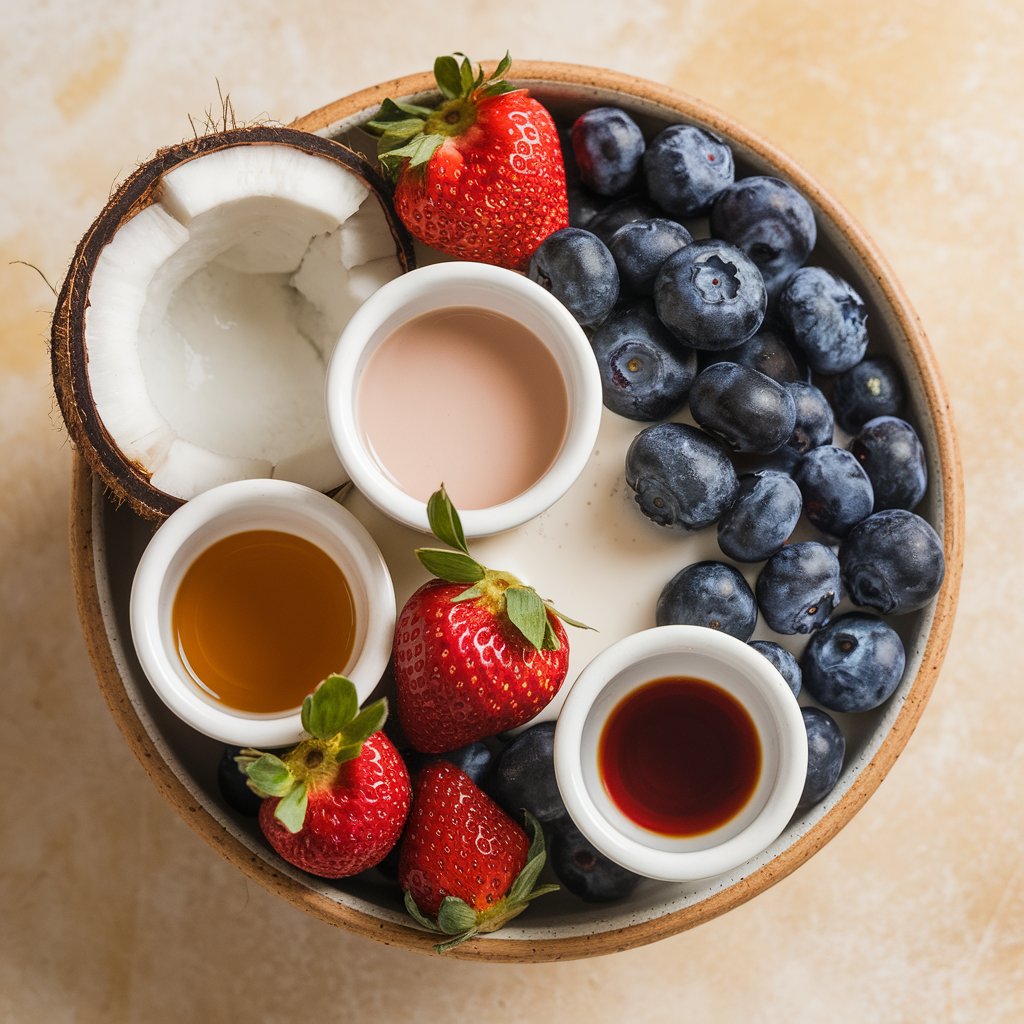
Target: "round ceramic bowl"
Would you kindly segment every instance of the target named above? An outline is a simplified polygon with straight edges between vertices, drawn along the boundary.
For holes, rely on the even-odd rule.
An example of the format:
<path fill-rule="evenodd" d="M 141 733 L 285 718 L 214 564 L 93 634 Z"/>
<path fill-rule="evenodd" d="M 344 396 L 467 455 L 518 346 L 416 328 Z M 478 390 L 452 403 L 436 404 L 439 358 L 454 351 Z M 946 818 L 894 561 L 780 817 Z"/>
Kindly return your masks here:
<path fill-rule="evenodd" d="M 587 904 L 563 892 L 544 897 L 499 932 L 464 943 L 448 955 L 488 961 L 538 961 L 590 956 L 638 946 L 699 924 L 744 902 L 796 869 L 835 835 L 873 793 L 905 745 L 935 684 L 951 631 L 961 573 L 964 512 L 958 450 L 944 387 L 923 331 L 891 271 L 857 224 L 799 168 L 764 141 L 697 101 L 664 87 L 613 72 L 563 64 L 519 63 L 514 74 L 566 126 L 587 107 L 613 104 L 627 109 L 649 136 L 668 123 L 692 123 L 712 129 L 731 142 L 739 174 L 770 174 L 790 180 L 810 200 L 818 222 L 818 242 L 810 261 L 836 270 L 862 293 L 868 308 L 872 350 L 895 358 L 909 386 L 907 418 L 917 427 L 928 455 L 929 489 L 917 511 L 930 521 L 943 541 L 947 570 L 941 591 L 926 609 L 893 619 L 907 650 L 907 669 L 897 692 L 875 712 L 838 716 L 847 744 L 846 762 L 837 786 L 826 800 L 793 816 L 774 843 L 731 871 L 699 882 L 644 881 L 625 901 L 606 905 Z M 394 885 L 375 871 L 337 884 L 314 878 L 288 866 L 269 850 L 254 822 L 229 810 L 215 784 L 221 746 L 182 724 L 158 699 L 146 681 L 128 638 L 128 597 L 135 566 L 153 529 L 125 508 L 114 508 L 80 459 L 73 470 L 72 551 L 80 613 L 94 667 L 115 719 L 156 785 L 196 831 L 246 874 L 300 907 L 350 931 L 391 944 L 429 953 L 434 940 L 406 917 Z M 640 515 L 622 478 L 625 450 L 642 425 L 605 412 L 592 459 L 571 489 L 547 511 L 519 529 L 474 542 L 473 555 L 486 564 L 516 572 L 574 617 L 598 628 L 596 632 L 572 631 L 569 680 L 613 642 L 653 625 L 655 601 L 668 578 L 690 561 L 720 557 L 713 529 L 685 537 L 657 528 Z M 328 135 L 370 153 L 376 142 L 360 128 L 385 97 L 426 100 L 434 85 L 426 71 L 349 96 L 299 120 L 295 127 Z M 423 536 L 394 522 L 353 490 L 344 502 L 369 530 L 389 565 L 399 605 L 426 578 L 411 552 Z M 758 566 L 743 566 L 741 571 L 753 581 Z M 774 639 L 759 625 L 754 638 Z M 798 638 L 781 638 L 797 652 Z"/>
<path fill-rule="evenodd" d="M 352 654 L 339 671 L 353 681 L 361 702 L 373 692 L 390 659 L 396 615 L 394 591 L 387 567 L 370 534 L 351 513 L 322 493 L 296 483 L 271 479 L 252 479 L 221 484 L 188 501 L 168 517 L 147 546 L 135 573 L 130 601 L 130 625 L 135 650 L 147 678 L 162 701 L 188 725 L 209 737 L 231 745 L 271 748 L 296 744 L 303 735 L 300 706 L 275 714 L 245 714 L 213 700 L 198 688 L 178 651 L 172 624 L 173 599 L 189 567 L 202 552 L 226 537 L 249 530 L 272 530 L 292 534 L 317 545 L 341 569 L 352 594 L 356 625 Z"/>

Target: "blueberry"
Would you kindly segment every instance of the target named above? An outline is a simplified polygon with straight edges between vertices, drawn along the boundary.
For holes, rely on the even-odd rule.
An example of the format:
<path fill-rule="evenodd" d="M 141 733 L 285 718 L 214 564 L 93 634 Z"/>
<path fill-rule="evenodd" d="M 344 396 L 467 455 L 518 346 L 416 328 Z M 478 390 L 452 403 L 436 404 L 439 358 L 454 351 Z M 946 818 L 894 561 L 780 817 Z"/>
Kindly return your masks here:
<path fill-rule="evenodd" d="M 597 107 L 584 112 L 574 123 L 571 130 L 572 147 L 583 183 L 601 196 L 616 196 L 628 189 L 638 174 L 645 147 L 643 135 L 634 120 L 624 110 L 608 107 Z"/>
<path fill-rule="evenodd" d="M 792 396 L 784 387 L 758 371 L 733 363 L 715 363 L 698 374 L 691 387 L 689 397 L 690 411 L 699 425 L 736 452 L 771 452 L 783 446 L 791 438 L 796 422 L 796 410 Z"/>
<path fill-rule="evenodd" d="M 553 764 L 554 722 L 544 722 L 529 728 L 513 739 L 500 755 L 494 769 L 490 790 L 496 801 L 518 821 L 522 818 L 521 809 L 529 810 L 541 823 L 550 823 L 564 817 L 567 813 L 556 783 Z"/>
<path fill-rule="evenodd" d="M 945 565 L 942 544 L 934 529 L 921 517 L 909 511 L 894 509 L 875 513 L 856 526 L 842 543 L 839 553 L 843 581 L 849 595 L 855 604 L 886 614 L 901 614 L 924 606 L 936 595 L 944 577 Z"/>
<path fill-rule="evenodd" d="M 762 326 L 754 335 L 741 345 L 718 352 L 706 354 L 701 369 L 716 362 L 732 362 L 757 370 L 779 383 L 806 382 L 808 378 L 806 368 L 802 367 L 782 336 L 776 331 Z"/>
<path fill-rule="evenodd" d="M 819 703 L 831 710 L 842 712 L 863 712 L 877 707 L 891 696 L 903 676 L 905 665 L 905 650 L 899 635 L 887 624 L 875 616 L 854 612 L 839 617 L 811 637 L 802 655 L 801 664 L 805 689 Z"/>
<path fill-rule="evenodd" d="M 241 748 L 236 746 L 226 746 L 223 750 L 217 766 L 217 784 L 224 801 L 234 810 L 246 816 L 256 816 L 263 800 L 247 786 L 247 776 L 243 774 L 235 760 L 241 752 Z"/>
<path fill-rule="evenodd" d="M 833 445 L 824 445 L 813 449 L 801 458 L 794 471 L 794 476 L 803 497 L 804 512 L 808 520 L 823 533 L 839 538 L 845 537 L 856 524 L 871 514 L 874 498 L 871 482 L 855 457 L 848 451 Z"/>
<path fill-rule="evenodd" d="M 680 341 L 697 349 L 720 350 L 738 345 L 750 338 L 760 327 L 766 310 L 767 298 L 760 272 L 741 251 L 726 243 L 708 239 L 694 242 L 679 250 L 665 261 L 655 281 L 654 296 L 658 316 Z"/>
<path fill-rule="evenodd" d="M 590 229 L 593 221 L 604 208 L 606 204 L 600 197 L 594 196 L 591 192 L 581 185 L 572 185 L 567 187 L 567 194 L 569 209 L 569 224 L 573 227 Z"/>
<path fill-rule="evenodd" d="M 662 419 L 683 407 L 696 372 L 696 352 L 680 345 L 661 324 L 649 304 L 613 313 L 594 333 L 591 340 L 601 377 L 604 404 L 611 411 L 634 420 L 649 421 Z"/>
<path fill-rule="evenodd" d="M 709 131 L 692 125 L 671 125 L 662 130 L 652 141 L 644 154 L 643 163 L 648 192 L 654 202 L 673 217 L 692 217 L 706 210 L 718 194 L 734 181 L 734 163 L 731 149 L 721 138 Z"/>
<path fill-rule="evenodd" d="M 793 433 L 786 445 L 796 453 L 802 455 L 814 448 L 832 443 L 834 432 L 834 417 L 832 408 L 828 400 L 821 390 L 812 384 L 800 382 L 789 382 L 785 386 L 793 397 L 796 409 L 796 422 Z"/>
<path fill-rule="evenodd" d="M 866 309 L 860 296 L 845 280 L 820 267 L 804 267 L 794 273 L 782 291 L 779 302 L 779 314 L 792 331 L 795 344 L 804 354 L 812 370 L 818 373 L 835 374 L 845 371 L 856 365 L 863 357 L 867 346 Z"/>
<path fill-rule="evenodd" d="M 584 229 L 569 227 L 552 233 L 540 245 L 531 258 L 528 269 L 528 276 L 558 298 L 581 325 L 595 325 L 603 321 L 615 305 L 619 291 L 619 279 L 614 260 L 604 243 L 595 235 Z"/>
<path fill-rule="evenodd" d="M 845 756 L 845 740 L 839 727 L 833 718 L 825 712 L 817 708 L 805 707 L 801 711 L 807 736 L 808 750 L 808 760 L 805 784 L 798 803 L 798 808 L 807 808 L 823 800 L 834 788 L 841 773 Z"/>
<path fill-rule="evenodd" d="M 732 503 L 738 490 L 738 482 L 731 462 L 716 442 L 694 427 L 674 422 L 653 425 L 640 432 L 630 445 L 626 455 L 625 480 L 636 493 L 635 499 L 645 515 L 661 526 L 694 531 L 714 523 Z"/>
<path fill-rule="evenodd" d="M 913 427 L 901 419 L 889 415 L 869 420 L 850 443 L 849 449 L 863 468 L 871 481 L 874 491 L 874 511 L 898 508 L 911 510 L 921 501 L 927 488 L 928 477 L 924 449 Z"/>
<path fill-rule="evenodd" d="M 549 845 L 549 861 L 555 874 L 568 891 L 587 902 L 609 902 L 625 898 L 633 891 L 642 878 L 608 859 L 587 841 L 570 819 L 566 818 L 552 828 Z"/>
<path fill-rule="evenodd" d="M 692 241 L 692 237 L 687 229 L 676 222 L 662 218 L 632 221 L 619 228 L 611 237 L 608 246 L 615 260 L 623 288 L 636 294 L 649 296 L 653 293 L 654 283 L 660 269 L 667 258 Z"/>
<path fill-rule="evenodd" d="M 749 256 L 761 271 L 770 298 L 777 295 L 790 277 L 806 260 L 816 242 L 816 225 L 812 209 L 806 199 L 794 188 L 786 182 L 774 177 L 752 176 L 736 182 L 721 191 L 716 198 L 710 214 L 711 235 L 733 243 Z"/>
<path fill-rule="evenodd" d="M 757 606 L 749 586 L 735 567 L 719 561 L 703 561 L 689 565 L 676 574 L 663 589 L 656 605 L 656 625 L 674 624 L 699 625 L 724 632 L 746 642 L 750 637 L 757 622 Z"/>
<path fill-rule="evenodd" d="M 841 599 L 839 560 L 830 548 L 818 542 L 808 541 L 785 546 L 767 561 L 758 578 L 756 585 L 757 603 L 765 621 L 772 630 L 782 634 L 809 633 L 826 623 Z"/>
<path fill-rule="evenodd" d="M 763 471 L 739 476 L 739 489 L 735 502 L 722 516 L 718 524 L 718 543 L 724 554 L 740 562 L 753 562 L 765 560 L 780 550 L 795 528 L 800 516 L 802 504 L 800 492 L 795 482 L 784 474 L 773 471 Z"/>
<path fill-rule="evenodd" d="M 644 197 L 635 195 L 625 197 L 608 204 L 595 215 L 588 225 L 588 229 L 594 232 L 607 245 L 613 236 L 623 225 L 637 221 L 656 219 L 664 216 L 652 202 Z"/>
<path fill-rule="evenodd" d="M 836 378 L 832 393 L 832 402 L 837 422 L 848 434 L 856 433 L 868 420 L 885 415 L 901 416 L 905 406 L 905 387 L 901 373 L 893 361 L 883 354 L 868 357 Z"/>
<path fill-rule="evenodd" d="M 800 695 L 802 676 L 798 660 L 792 653 L 773 641 L 750 641 L 748 645 L 763 655 L 781 675 L 796 697 Z"/>
<path fill-rule="evenodd" d="M 440 759 L 453 764 L 466 774 L 476 785 L 481 785 L 487 776 L 493 760 L 493 755 L 490 749 L 482 742 L 476 742 L 448 752 L 443 753 L 430 760 Z"/>

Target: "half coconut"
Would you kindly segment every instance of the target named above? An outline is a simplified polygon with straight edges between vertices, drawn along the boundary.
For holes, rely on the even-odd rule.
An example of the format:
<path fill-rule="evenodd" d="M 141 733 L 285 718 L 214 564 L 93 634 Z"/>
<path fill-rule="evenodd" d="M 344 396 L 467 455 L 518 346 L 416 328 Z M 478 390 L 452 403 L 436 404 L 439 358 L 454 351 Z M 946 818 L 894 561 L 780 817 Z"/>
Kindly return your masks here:
<path fill-rule="evenodd" d="M 389 185 L 362 156 L 331 140 L 291 129 L 253 127 L 204 136 L 163 151 L 139 169 L 117 190 L 79 245 L 56 306 L 52 338 L 53 375 L 58 401 L 74 443 L 111 490 L 145 517 L 164 517 L 194 495 L 223 482 L 255 477 L 283 478 L 329 492 L 346 480 L 328 434 L 323 395 L 325 370 L 334 346 L 351 314 L 375 289 L 414 266 L 411 238 L 392 212 Z"/>

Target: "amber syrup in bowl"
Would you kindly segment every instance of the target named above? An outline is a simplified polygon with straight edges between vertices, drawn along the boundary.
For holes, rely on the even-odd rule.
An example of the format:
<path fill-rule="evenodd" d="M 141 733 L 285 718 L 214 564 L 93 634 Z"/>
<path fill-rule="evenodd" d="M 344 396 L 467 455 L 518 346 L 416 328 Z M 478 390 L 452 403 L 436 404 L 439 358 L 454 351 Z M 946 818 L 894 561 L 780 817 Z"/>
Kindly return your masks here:
<path fill-rule="evenodd" d="M 179 658 L 198 688 L 211 699 L 239 711 L 256 714 L 275 713 L 297 708 L 324 677 L 344 669 L 352 654 L 356 631 L 355 605 L 349 584 L 339 565 L 315 543 L 294 534 L 276 530 L 249 530 L 224 537 L 202 551 L 186 569 L 173 600 L 171 625 Z"/>
<path fill-rule="evenodd" d="M 663 836 L 688 837 L 709 833 L 729 823 L 746 805 L 756 790 L 762 766 L 761 743 L 751 715 L 738 700 L 719 686 L 700 678 L 673 676 L 650 681 L 627 694 L 613 709 L 604 724 L 598 747 L 599 770 L 605 790 L 616 807 L 636 825 Z"/>

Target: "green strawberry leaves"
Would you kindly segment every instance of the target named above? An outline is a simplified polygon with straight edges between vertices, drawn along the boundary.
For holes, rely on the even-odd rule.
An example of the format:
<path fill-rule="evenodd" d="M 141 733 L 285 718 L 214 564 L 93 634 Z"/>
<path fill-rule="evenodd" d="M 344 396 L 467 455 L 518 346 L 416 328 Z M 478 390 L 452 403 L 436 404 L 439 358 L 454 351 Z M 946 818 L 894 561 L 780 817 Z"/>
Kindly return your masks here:
<path fill-rule="evenodd" d="M 359 756 L 367 739 L 383 727 L 387 717 L 387 700 L 382 698 L 359 710 L 357 690 L 351 680 L 335 673 L 325 679 L 314 692 L 305 698 L 301 712 L 302 727 L 311 737 L 301 742 L 282 758 L 248 748 L 234 759 L 246 777 L 249 788 L 263 798 L 280 798 L 274 812 L 274 817 L 293 833 L 300 831 L 304 823 L 310 792 L 333 784 L 340 764 Z"/>
<path fill-rule="evenodd" d="M 531 646 L 538 650 L 558 650 L 561 644 L 552 624 L 549 613 L 578 628 L 592 628 L 563 614 L 511 574 L 486 568 L 470 556 L 459 515 L 443 484 L 432 494 L 427 504 L 427 518 L 431 531 L 438 540 L 456 550 L 433 548 L 418 548 L 415 553 L 418 559 L 432 575 L 448 582 L 471 584 L 468 588 L 452 599 L 453 603 L 471 600 L 489 601 L 497 613 L 503 612 Z"/>
<path fill-rule="evenodd" d="M 436 109 L 389 99 L 384 100 L 374 117 L 363 125 L 367 130 L 379 136 L 378 158 L 387 173 L 395 180 L 404 166 L 415 168 L 426 164 L 448 137 L 461 135 L 475 123 L 477 102 L 482 99 L 518 90 L 504 78 L 512 66 L 507 52 L 487 78 L 479 64 L 475 75 L 470 59 L 461 53 L 437 57 L 434 64 L 434 76 L 443 103 Z"/>

